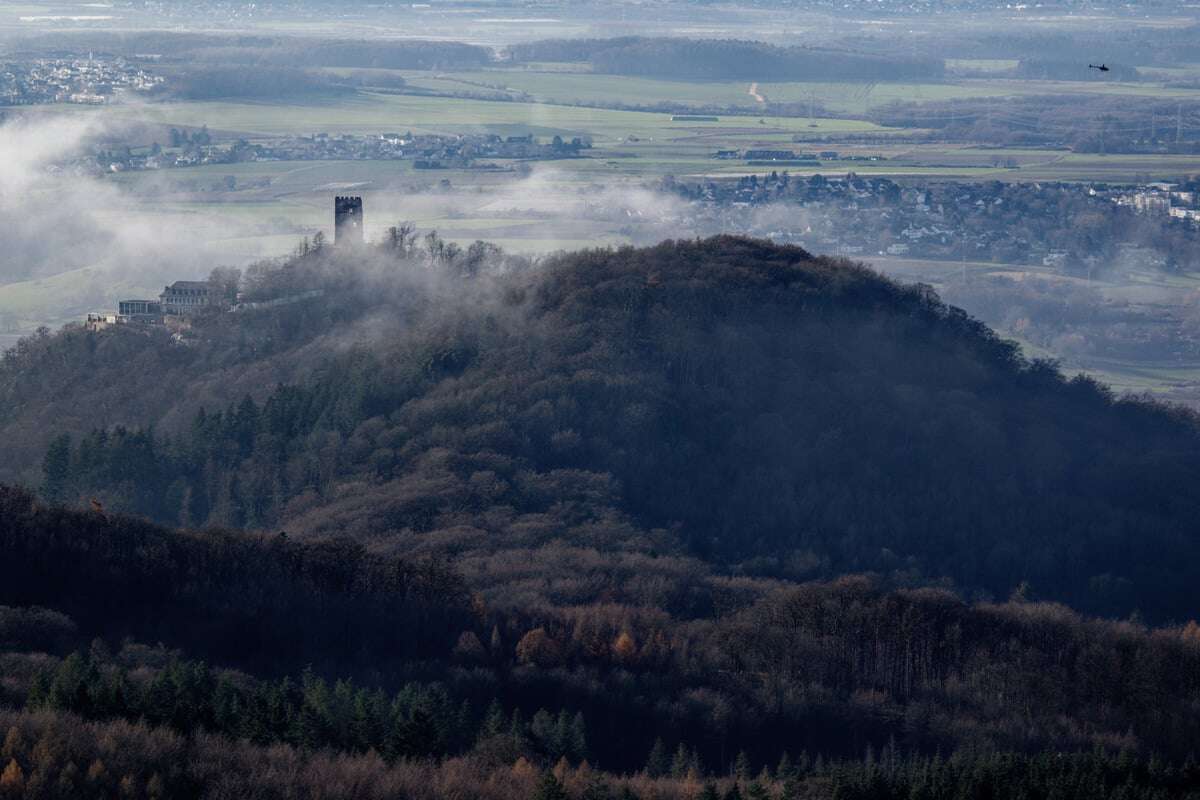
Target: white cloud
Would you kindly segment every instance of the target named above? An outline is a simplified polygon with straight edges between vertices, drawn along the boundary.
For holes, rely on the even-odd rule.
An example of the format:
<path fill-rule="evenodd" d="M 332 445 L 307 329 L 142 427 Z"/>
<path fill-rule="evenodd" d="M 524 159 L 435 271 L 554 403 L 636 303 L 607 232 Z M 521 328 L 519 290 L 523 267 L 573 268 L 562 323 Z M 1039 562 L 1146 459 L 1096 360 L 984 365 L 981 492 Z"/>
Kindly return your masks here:
<path fill-rule="evenodd" d="M 202 226 L 182 215 L 165 215 L 105 178 L 79 174 L 58 166 L 87 151 L 92 142 L 119 132 L 118 126 L 99 114 L 86 116 L 46 115 L 11 120 L 0 126 L 0 224 L 5 233 L 0 253 L 0 285 L 78 272 L 78 276 L 52 283 L 62 296 L 18 315 L 30 319 L 76 313 L 82 308 L 112 305 L 119 293 L 134 287 L 150 289 L 170 279 L 204 276 L 218 261 L 217 251 L 203 238 Z"/>

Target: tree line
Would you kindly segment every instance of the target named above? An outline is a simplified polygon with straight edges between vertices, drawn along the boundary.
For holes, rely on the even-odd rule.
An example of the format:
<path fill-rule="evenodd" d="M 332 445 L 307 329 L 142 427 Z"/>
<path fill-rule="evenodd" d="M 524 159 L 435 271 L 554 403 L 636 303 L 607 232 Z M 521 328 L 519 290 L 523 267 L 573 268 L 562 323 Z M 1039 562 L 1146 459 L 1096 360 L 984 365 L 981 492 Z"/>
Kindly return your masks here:
<path fill-rule="evenodd" d="M 940 59 L 795 46 L 782 47 L 759 42 L 728 39 L 707 39 L 619 37 L 610 39 L 547 40 L 511 45 L 508 49 L 509 58 L 517 62 L 582 61 L 590 63 L 595 71 L 605 73 L 695 79 L 741 79 L 766 81 L 819 80 L 904 80 L 941 78 L 945 63 Z"/>
<path fill-rule="evenodd" d="M 288 663 L 334 664 L 349 670 L 397 658 L 416 659 L 449 651 L 455 634 L 470 620 L 469 595 L 459 576 L 441 559 L 406 560 L 376 556 L 361 545 L 341 538 L 301 544 L 282 534 L 267 536 L 222 530 L 178 534 L 129 517 L 111 516 L 100 509 L 80 513 L 40 505 L 25 491 L 0 486 L 0 544 L 7 556 L 0 567 L 4 604 L 39 605 L 65 612 L 92 633 L 117 638 L 129 635 L 201 649 L 206 656 L 271 670 Z M 385 633 L 396 628 L 405 631 L 401 637 Z"/>
<path fill-rule="evenodd" d="M 474 708 L 469 699 L 452 696 L 442 683 L 407 683 L 391 694 L 343 679 L 331 683 L 309 670 L 298 677 L 259 681 L 241 673 L 215 669 L 205 663 L 171 658 L 165 665 L 127 664 L 106 654 L 103 645 L 75 652 L 56 664 L 39 668 L 18 694 L 14 705 L 33 711 L 69 712 L 89 720 L 123 719 L 168 728 L 182 734 L 206 732 L 265 745 L 283 743 L 308 751 L 325 749 L 358 754 L 377 753 L 389 762 L 460 755 L 475 747 L 509 749 L 514 753 L 556 762 L 564 757 L 576 764 L 588 758 L 587 726 L 582 714 L 540 708 L 527 717 L 518 708 L 508 713 L 497 697 L 486 707 Z M 6 670 L 11 697 L 13 683 L 21 684 L 20 670 Z"/>
<path fill-rule="evenodd" d="M 375 753 L 348 755 L 325 750 L 309 751 L 286 745 L 263 746 L 206 734 L 184 737 L 165 728 L 124 722 L 88 722 L 72 714 L 0 710 L 0 731 L 6 731 L 0 751 L 0 792 L 12 799 L 97 797 L 164 798 L 214 798 L 240 795 L 275 799 L 330 795 L 367 800 L 400 796 L 423 800 L 466 795 L 493 800 L 686 800 L 828 800 L 846 798 L 943 800 L 1051 797 L 1069 800 L 1111 797 L 1126 800 L 1160 800 L 1194 797 L 1200 778 L 1196 763 L 1137 758 L 1127 753 L 961 753 L 951 757 L 910 755 L 885 747 L 851 759 L 787 759 L 756 772 L 744 768 L 716 777 L 608 773 L 584 763 L 543 765 L 521 758 L 508 765 L 474 755 L 440 761 L 402 760 L 390 763 Z"/>
<path fill-rule="evenodd" d="M 896 588 L 866 576 L 788 588 L 763 583 L 749 600 L 715 599 L 716 608 L 693 618 L 599 602 L 565 608 L 515 606 L 510 598 L 476 596 L 454 608 L 453 576 L 436 567 L 390 566 L 317 541 L 301 545 L 217 532 L 179 534 L 96 512 L 57 512 L 7 528 L 4 545 L 17 564 L 0 587 L 0 621 L 0 646 L 19 653 L 63 653 L 61 663 L 49 670 L 43 656 L 2 662 L 8 702 L 104 718 L 116 716 L 269 741 L 398 753 L 385 737 L 427 722 L 414 716 L 417 707 L 440 732 L 424 754 L 461 754 L 489 737 L 485 750 L 518 756 L 532 724 L 534 752 L 570 756 L 586 740 L 588 756 L 614 770 L 642 766 L 657 737 L 691 769 L 719 773 L 743 750 L 756 763 L 774 762 L 783 749 L 837 758 L 889 743 L 911 752 L 1086 750 L 1109 746 L 1185 759 L 1199 736 L 1195 711 L 1200 704 L 1200 631 L 1195 624 L 1162 628 L 1084 618 L 1062 606 L 1033 601 L 1026 587 L 1007 604 L 967 603 L 947 590 Z M 200 660 L 123 645 L 116 659 L 93 646 L 83 655 L 68 655 L 96 635 L 108 641 L 158 641 Z M 314 722 L 307 702 L 333 693 L 341 710 Z M 396 696 L 433 697 L 394 712 Z M 346 738 L 354 727 L 374 731 L 368 744 Z M 315 739 L 296 739 L 306 724 L 323 733 Z M 540 707 L 569 709 L 550 723 Z M 20 518 L 20 507 L 9 501 L 4 519 Z M 228 672 L 226 667 L 247 668 L 261 680 Z M 314 667 L 299 682 L 292 678 L 306 662 Z M 435 696 L 413 686 L 438 682 Z"/>

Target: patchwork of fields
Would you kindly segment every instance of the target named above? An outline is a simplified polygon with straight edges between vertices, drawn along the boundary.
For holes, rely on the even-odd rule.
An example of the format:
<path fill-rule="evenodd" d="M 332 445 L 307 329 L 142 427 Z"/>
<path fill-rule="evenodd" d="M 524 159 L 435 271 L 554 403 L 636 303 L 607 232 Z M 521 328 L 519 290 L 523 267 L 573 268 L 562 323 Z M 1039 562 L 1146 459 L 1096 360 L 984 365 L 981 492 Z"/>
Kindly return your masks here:
<path fill-rule="evenodd" d="M 590 104 L 629 107 L 650 107 L 668 103 L 740 109 L 750 114 L 765 106 L 749 92 L 750 82 L 670 80 L 569 71 L 546 65 L 540 70 L 524 68 L 434 72 L 396 71 L 412 88 L 444 93 L 502 93 L 514 98 L 554 104 Z M 1003 70 L 1015 68 L 1016 61 L 955 61 L 951 66 L 972 70 L 971 77 L 951 78 L 941 82 L 756 82 L 757 93 L 768 103 L 800 104 L 799 114 L 804 117 L 809 104 L 839 114 L 860 115 L 895 102 L 930 102 L 974 98 L 1088 94 L 1186 99 L 1200 99 L 1200 89 L 1167 85 L 1151 81 L 1135 83 L 1090 81 L 1018 80 Z M 1148 76 L 1165 78 L 1193 78 L 1188 70 L 1149 71 Z M 350 70 L 330 70 L 345 73 Z"/>
<path fill-rule="evenodd" d="M 537 136 L 570 135 L 592 136 L 599 142 L 627 139 L 630 135 L 644 138 L 663 137 L 682 129 L 668 114 L 532 102 L 491 101 L 362 91 L 351 95 L 322 95 L 287 101 L 215 101 L 167 102 L 130 108 L 115 107 L 111 113 L 162 124 L 197 126 L 205 124 L 214 129 L 258 136 L 307 135 L 315 132 L 368 134 L 401 131 L 436 133 L 532 133 Z M 819 119 L 774 117 L 768 120 L 772 132 L 820 135 L 886 131 L 871 122 L 845 118 Z M 734 116 L 703 124 L 717 133 L 753 132 L 759 118 Z M 69 111 L 78 114 L 96 113 L 94 108 L 78 107 Z"/>

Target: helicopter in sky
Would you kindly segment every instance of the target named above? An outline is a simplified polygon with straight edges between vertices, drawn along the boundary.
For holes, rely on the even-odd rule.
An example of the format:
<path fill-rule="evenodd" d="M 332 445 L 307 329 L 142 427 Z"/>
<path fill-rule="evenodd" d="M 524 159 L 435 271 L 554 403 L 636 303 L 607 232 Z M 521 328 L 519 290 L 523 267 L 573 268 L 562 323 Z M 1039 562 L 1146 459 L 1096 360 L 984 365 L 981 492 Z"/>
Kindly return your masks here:
<path fill-rule="evenodd" d="M 1088 64 L 1089 69 L 1095 69 L 1101 72 L 1106 72 L 1110 71 L 1110 68 L 1106 66 L 1107 65 L 1103 63 L 1099 65 Z"/>

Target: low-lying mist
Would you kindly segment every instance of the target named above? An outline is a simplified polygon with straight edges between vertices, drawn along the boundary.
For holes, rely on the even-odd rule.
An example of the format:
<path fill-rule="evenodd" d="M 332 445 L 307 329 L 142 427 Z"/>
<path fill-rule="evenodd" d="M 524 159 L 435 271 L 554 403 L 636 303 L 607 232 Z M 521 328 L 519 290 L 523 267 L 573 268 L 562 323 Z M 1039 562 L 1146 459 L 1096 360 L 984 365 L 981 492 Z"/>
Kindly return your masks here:
<path fill-rule="evenodd" d="M 203 277 L 220 261 L 217 247 L 204 233 L 214 223 L 201 214 L 164 214 L 141 203 L 138 197 L 117 183 L 70 165 L 99 142 L 117 139 L 123 124 L 106 115 L 92 115 L 16 117 L 0 126 L 0 218 L 6 231 L 6 243 L 0 258 L 0 285 L 38 281 L 7 298 L 0 294 L 0 314 L 25 324 L 56 320 L 115 300 L 130 291 L 149 291 L 171 279 Z"/>
<path fill-rule="evenodd" d="M 203 279 L 218 265 L 246 267 L 253 257 L 231 257 L 228 240 L 254 241 L 258 257 L 286 257 L 288 236 L 315 229 L 313 215 L 304 220 L 262 222 L 221 210 L 217 202 L 210 213 L 172 182 L 171 170 L 138 175 L 135 182 L 73 166 L 96 147 L 111 147 L 144 122 L 124 112 L 119 120 L 103 109 L 93 114 L 20 116 L 0 125 L 0 214 L 9 232 L 0 265 L 0 345 L 41 324 L 55 324 L 81 317 L 86 311 L 115 307 L 117 299 L 156 295 L 163 284 L 180 279 Z M 645 244 L 735 232 L 803 244 L 811 237 L 819 239 L 837 227 L 837 209 L 776 202 L 731 209 L 693 201 L 630 179 L 584 180 L 578 174 L 556 166 L 536 166 L 525 175 L 479 186 L 443 185 L 414 192 L 411 187 L 369 184 L 352 190 L 365 196 L 369 239 L 382 243 L 392 227 L 410 219 L 416 246 L 458 247 L 465 253 L 474 239 L 499 243 L 505 250 L 529 256 L 528 266 L 547 253 L 596 245 Z M 1105 359 L 1163 363 L 1194 362 L 1197 351 L 1189 324 L 1195 312 L 1181 307 L 1156 322 L 1141 303 L 1113 302 L 1098 293 L 1056 280 L 1021 281 L 986 278 L 959 286 L 945 284 L 946 299 L 1042 353 L 1061 358 L 1071 368 L 1092 368 Z M 351 338 L 373 338 L 373 324 L 363 323 Z M 324 209 L 322 189 L 315 186 L 304 195 Z M 911 269 L 893 274 L 901 280 L 929 280 Z M 494 249 L 477 251 L 477 263 L 496 261 Z M 1112 287 L 1127 283 L 1115 272 L 1106 279 Z M 444 237 L 426 241 L 421 237 L 440 227 Z M 265 232 L 280 234 L 272 240 L 253 238 Z M 331 218 L 321 227 L 331 234 Z M 364 254 L 363 273 L 371 271 Z"/>

